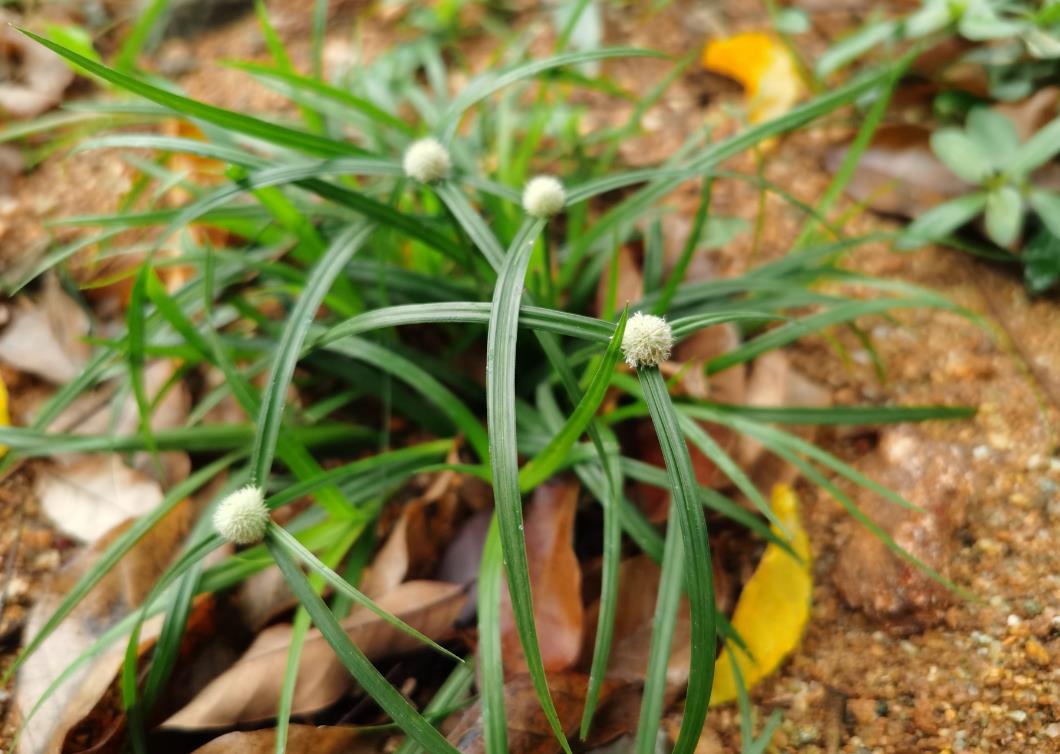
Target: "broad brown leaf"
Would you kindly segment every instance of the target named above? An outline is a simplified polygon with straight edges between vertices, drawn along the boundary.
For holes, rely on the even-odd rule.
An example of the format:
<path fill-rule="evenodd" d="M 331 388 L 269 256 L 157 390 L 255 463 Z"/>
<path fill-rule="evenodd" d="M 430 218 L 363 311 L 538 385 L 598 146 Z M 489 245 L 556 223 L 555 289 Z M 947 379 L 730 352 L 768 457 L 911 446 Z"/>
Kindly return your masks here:
<path fill-rule="evenodd" d="M 185 500 L 151 530 L 110 572 L 27 661 L 18 672 L 15 685 L 15 700 L 20 716 L 25 716 L 56 677 L 97 639 L 140 604 L 181 544 L 189 528 L 193 514 L 193 505 Z M 124 655 L 124 644 L 119 642 L 83 666 L 52 694 L 25 728 L 20 747 L 21 754 L 51 754 L 60 750 L 68 731 L 92 713 L 103 714 L 98 704 L 111 687 Z M 25 635 L 27 639 L 35 635 L 54 611 L 64 595 L 97 559 L 101 551 L 128 526 L 129 521 L 113 530 L 61 571 L 33 609 L 27 621 Z M 144 627 L 143 640 L 149 643 L 158 627 L 154 624 Z"/>
<path fill-rule="evenodd" d="M 536 488 L 528 507 L 525 520 L 525 533 L 536 626 L 545 670 L 556 671 L 570 668 L 579 656 L 584 624 L 584 610 L 581 598 L 581 568 L 573 548 L 573 527 L 579 489 L 578 483 L 568 477 L 558 477 Z M 526 672 L 527 668 L 506 587 L 502 592 L 500 623 L 505 665 L 509 672 Z"/>
<path fill-rule="evenodd" d="M 379 751 L 379 740 L 367 737 L 353 728 L 334 726 L 291 725 L 288 732 L 286 751 L 291 754 L 366 754 Z M 248 732 L 236 731 L 219 737 L 195 750 L 192 754 L 272 754 L 275 750 L 275 728 Z"/>
<path fill-rule="evenodd" d="M 238 662 L 207 685 L 194 700 L 166 721 L 163 726 L 174 728 L 211 728 L 263 720 L 275 716 L 286 666 L 292 629 L 289 623 L 268 627 L 261 633 Z M 465 590 L 459 585 L 428 581 L 412 581 L 402 584 L 376 601 L 380 606 L 436 641 L 443 641 L 452 635 L 454 623 L 466 600 Z M 352 679 L 318 629 L 308 633 L 300 660 L 298 677 L 292 710 L 296 714 L 304 714 L 330 706 L 351 688 Z M 342 624 L 352 640 L 372 660 L 417 649 L 424 646 L 366 609 L 357 608 Z"/>

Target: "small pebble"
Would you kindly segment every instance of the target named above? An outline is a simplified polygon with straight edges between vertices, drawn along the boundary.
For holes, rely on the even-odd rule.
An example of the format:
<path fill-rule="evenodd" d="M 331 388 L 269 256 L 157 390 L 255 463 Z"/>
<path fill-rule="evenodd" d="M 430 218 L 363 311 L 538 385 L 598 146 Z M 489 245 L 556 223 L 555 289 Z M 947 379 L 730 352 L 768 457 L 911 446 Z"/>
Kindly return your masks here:
<path fill-rule="evenodd" d="M 1042 667 L 1048 667 L 1051 663 L 1051 656 L 1048 650 L 1040 643 L 1034 639 L 1030 639 L 1026 643 L 1024 647 L 1027 656 L 1036 664 Z"/>
<path fill-rule="evenodd" d="M 1060 723 L 1055 722 L 1047 726 L 1044 730 L 1045 735 L 1052 739 L 1060 737 Z"/>
<path fill-rule="evenodd" d="M 1016 710 L 1008 713 L 1008 717 L 1014 721 L 1018 723 L 1024 722 L 1027 718 L 1027 713 L 1023 710 Z"/>

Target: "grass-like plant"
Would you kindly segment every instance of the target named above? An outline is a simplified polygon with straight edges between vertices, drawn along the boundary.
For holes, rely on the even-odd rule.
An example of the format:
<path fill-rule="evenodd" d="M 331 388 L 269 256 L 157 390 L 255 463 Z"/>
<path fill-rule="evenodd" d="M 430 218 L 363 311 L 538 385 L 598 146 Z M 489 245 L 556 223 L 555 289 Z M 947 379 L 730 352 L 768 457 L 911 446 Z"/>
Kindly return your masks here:
<path fill-rule="evenodd" d="M 65 452 L 187 450 L 198 460 L 194 474 L 168 491 L 163 503 L 115 539 L 22 652 L 13 673 L 117 562 L 180 501 L 225 472 L 227 483 L 140 611 L 111 628 L 51 688 L 108 645 L 129 636 L 121 687 L 132 747 L 146 752 L 148 722 L 174 665 L 194 594 L 225 590 L 275 562 L 300 602 L 278 718 L 277 750 L 283 751 L 301 645 L 311 621 L 362 688 L 409 737 L 401 751 L 454 752 L 428 715 L 464 699 L 472 677 L 463 661 L 417 634 L 457 669 L 422 714 L 384 678 L 341 628 L 335 605 L 357 602 L 411 633 L 336 571 L 394 493 L 415 473 L 450 468 L 491 481 L 496 505 L 479 579 L 477 670 L 487 752 L 507 752 L 498 602 L 501 579 L 507 579 L 516 624 L 537 695 L 559 743 L 571 751 L 550 697 L 537 640 L 522 522 L 522 496 L 562 469 L 572 469 L 603 509 L 603 566 L 600 615 L 581 735 L 590 730 L 611 646 L 623 536 L 661 563 L 662 578 L 636 748 L 653 752 L 661 718 L 671 627 L 683 592 L 691 605 L 692 654 L 684 716 L 675 752 L 693 752 L 707 714 L 717 639 L 735 640 L 716 619 L 706 514 L 727 516 L 769 539 L 771 512 L 762 494 L 698 422 L 706 420 L 752 436 L 833 494 L 855 517 L 874 527 L 825 471 L 867 487 L 903 506 L 909 503 L 776 424 L 891 422 L 966 415 L 963 410 L 934 407 L 758 408 L 673 400 L 655 362 L 631 347 L 634 312 L 662 314 L 677 341 L 714 324 L 737 323 L 746 335 L 743 345 L 706 363 L 707 375 L 741 364 L 817 331 L 902 307 L 950 305 L 930 292 L 858 275 L 839 266 L 843 253 L 866 239 L 842 237 L 817 210 L 807 207 L 807 241 L 786 256 L 737 278 L 688 283 L 681 278 L 709 220 L 705 196 L 674 277 L 663 279 L 661 248 L 649 247 L 644 300 L 608 302 L 609 317 L 593 317 L 590 303 L 615 251 L 659 211 L 659 202 L 688 180 L 710 185 L 724 160 L 872 94 L 885 96 L 894 80 L 888 69 L 860 77 L 778 118 L 715 144 L 698 132 L 665 164 L 626 173 L 613 169 L 614 145 L 636 130 L 637 122 L 583 140 L 566 91 L 578 85 L 615 91 L 608 79 L 573 72 L 580 63 L 652 53 L 625 48 L 563 53 L 485 73 L 450 98 L 445 60 L 433 44 L 411 45 L 373 62 L 358 81 L 333 83 L 296 73 L 262 12 L 273 65 L 238 64 L 248 75 L 291 96 L 305 122 L 289 125 L 196 102 L 131 71 L 128 49 L 115 69 L 42 37 L 35 39 L 106 84 L 147 101 L 105 103 L 106 118 L 179 118 L 197 124 L 205 138 L 195 140 L 126 130 L 85 140 L 79 148 L 123 148 L 195 155 L 226 164 L 227 181 L 205 189 L 170 171 L 163 160 L 139 162 L 146 179 L 193 196 L 181 207 L 150 206 L 65 222 L 100 230 L 56 250 L 14 286 L 17 290 L 94 242 L 109 256 L 139 254 L 125 329 L 98 343 L 81 376 L 52 396 L 32 427 L 0 429 L 12 459 Z M 185 371 L 208 367 L 223 372 L 226 381 L 200 398 L 184 428 L 153 432 L 143 374 L 147 358 L 177 357 Z M 132 436 L 74 436 L 46 432 L 48 424 L 83 392 L 110 379 L 137 398 L 141 430 Z M 252 509 L 260 494 L 270 510 L 311 495 L 315 505 L 284 528 L 269 522 L 262 542 L 215 566 L 203 560 L 225 542 L 212 525 L 216 505 L 234 492 L 242 506 L 236 539 L 249 542 L 261 535 Z M 632 417 L 651 417 L 665 458 L 666 472 L 623 456 L 611 427 Z M 689 442 L 725 472 L 761 515 L 697 484 L 688 455 Z M 648 522 L 625 495 L 626 479 L 669 489 L 673 506 L 664 533 Z M 246 425 L 204 425 L 208 408 L 230 395 L 254 421 Z M 136 650 L 142 621 L 160 613 L 166 617 L 146 674 Z M 485 350 L 485 386 L 449 368 L 461 352 Z M 392 332 L 408 325 L 433 328 L 446 348 L 434 353 Z M 366 458 L 324 471 L 317 449 L 376 450 Z M 187 231 L 191 225 L 228 230 L 235 241 L 219 249 Z M 879 297 L 852 299 L 814 287 L 825 282 L 877 290 Z M 171 265 L 192 270 L 186 284 L 170 292 L 158 273 Z M 308 374 L 299 408 L 285 402 L 298 366 Z M 522 188 L 537 170 L 559 177 L 522 198 Z M 400 415 L 416 430 L 407 436 L 390 434 L 388 416 Z M 257 304 L 268 299 L 283 305 L 282 320 L 262 315 Z M 617 410 L 599 411 L 608 390 L 625 394 Z M 146 240 L 121 246 L 114 239 L 147 228 Z M 623 355 L 635 365 L 632 373 L 616 368 Z M 445 463 L 456 443 L 462 462 Z"/>

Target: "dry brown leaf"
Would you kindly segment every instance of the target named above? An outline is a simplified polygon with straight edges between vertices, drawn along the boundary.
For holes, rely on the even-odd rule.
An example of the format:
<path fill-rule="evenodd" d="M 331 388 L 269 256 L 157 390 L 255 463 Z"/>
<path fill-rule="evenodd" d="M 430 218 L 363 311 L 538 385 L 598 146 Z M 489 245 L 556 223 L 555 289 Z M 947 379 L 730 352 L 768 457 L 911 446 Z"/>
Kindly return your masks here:
<path fill-rule="evenodd" d="M 360 585 L 361 591 L 374 600 L 392 591 L 407 577 L 409 563 L 409 550 L 407 534 L 410 506 L 407 506 L 393 528 L 387 540 L 377 553 L 370 566 L 366 569 Z"/>
<path fill-rule="evenodd" d="M 380 751 L 378 739 L 366 736 L 353 728 L 334 726 L 291 725 L 288 731 L 286 751 L 291 754 L 367 754 Z M 274 754 L 276 729 L 268 729 L 248 732 L 237 731 L 221 736 L 195 750 L 192 754 Z"/>
<path fill-rule="evenodd" d="M 660 573 L 659 567 L 649 556 L 641 555 L 621 562 L 619 573 L 619 593 L 622 597 L 617 604 L 614 633 L 614 642 L 609 661 L 608 677 L 619 681 L 642 682 L 646 672 Z M 682 686 L 687 679 L 690 654 L 690 623 L 687 599 L 682 597 L 675 626 L 666 683 L 672 687 Z"/>
<path fill-rule="evenodd" d="M 59 530 L 77 541 L 92 543 L 124 521 L 139 517 L 154 509 L 164 499 L 163 491 L 157 482 L 144 474 L 126 466 L 117 454 L 84 456 L 69 465 L 56 466 L 43 470 L 38 476 L 35 489 L 44 511 Z"/>
<path fill-rule="evenodd" d="M 285 670 L 292 628 L 288 623 L 264 629 L 237 663 L 208 684 L 194 700 L 166 721 L 163 726 L 173 728 L 210 728 L 263 720 L 275 716 Z M 380 606 L 436 641 L 443 641 L 452 635 L 455 620 L 466 600 L 465 590 L 459 585 L 427 581 L 409 581 L 377 600 Z M 292 711 L 296 714 L 306 714 L 332 704 L 351 688 L 351 678 L 319 631 L 314 629 L 308 633 L 302 653 Z M 363 608 L 358 608 L 342 624 L 356 645 L 372 660 L 421 648 L 422 644 Z"/>
<path fill-rule="evenodd" d="M 17 20 L 9 14 L 0 11 L 0 75 L 0 114 L 16 118 L 30 118 L 45 112 L 61 102 L 63 94 L 74 78 L 73 72 L 58 55 L 20 33 L 14 26 Z"/>
<path fill-rule="evenodd" d="M 193 516 L 192 504 L 185 500 L 144 536 L 26 662 L 18 672 L 15 684 L 15 702 L 20 716 L 25 716 L 55 678 L 88 647 L 141 603 L 178 549 L 189 529 Z M 60 750 L 69 731 L 93 713 L 112 684 L 123 660 L 125 647 L 120 641 L 77 671 L 51 695 L 23 731 L 20 747 L 21 754 L 51 754 Z M 104 548 L 126 528 L 127 524 L 115 529 L 62 570 L 31 611 L 24 630 L 27 640 L 35 635 L 54 611 L 64 595 L 96 560 Z M 149 642 L 161 624 L 156 622 L 144 627 L 143 639 Z"/>
<path fill-rule="evenodd" d="M 581 597 L 581 567 L 573 548 L 573 528 L 579 490 L 579 483 L 568 477 L 558 477 L 540 486 L 534 492 L 525 517 L 525 535 L 536 626 L 544 667 L 549 671 L 560 671 L 571 667 L 579 656 L 584 625 L 584 609 Z M 502 646 L 508 672 L 526 672 L 527 668 L 506 587 L 502 591 L 500 621 Z"/>
<path fill-rule="evenodd" d="M 234 597 L 234 602 L 243 624 L 251 631 L 256 633 L 285 612 L 297 606 L 298 602 L 278 567 L 272 565 L 247 578 L 238 588 Z"/>
<path fill-rule="evenodd" d="M 631 245 L 625 244 L 619 248 L 616 258 L 611 265 L 618 265 L 614 271 L 610 265 L 606 274 L 601 275 L 597 289 L 596 300 L 596 308 L 598 313 L 605 312 L 609 297 L 610 281 L 612 275 L 617 275 L 615 302 L 615 308 L 619 310 L 627 303 L 640 300 L 643 296 L 643 277 L 638 256 Z"/>
<path fill-rule="evenodd" d="M 64 293 L 55 275 L 47 275 L 45 280 L 42 294 L 36 302 L 24 297 L 18 300 L 19 305 L 12 313 L 12 320 L 0 336 L 0 360 L 21 371 L 33 374 L 55 384 L 63 384 L 77 377 L 89 354 L 89 347 L 81 340 L 88 334 L 89 324 L 88 317 L 76 302 Z"/>

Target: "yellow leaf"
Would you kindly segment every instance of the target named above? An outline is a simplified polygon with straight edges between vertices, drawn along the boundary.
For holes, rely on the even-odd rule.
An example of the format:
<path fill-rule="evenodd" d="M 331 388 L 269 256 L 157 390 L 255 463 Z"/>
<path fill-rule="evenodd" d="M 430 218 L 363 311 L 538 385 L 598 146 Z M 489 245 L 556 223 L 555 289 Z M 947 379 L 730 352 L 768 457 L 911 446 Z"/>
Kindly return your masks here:
<path fill-rule="evenodd" d="M 745 684 L 749 688 L 779 667 L 784 658 L 798 645 L 808 619 L 812 593 L 811 559 L 808 539 L 800 519 L 797 499 L 789 485 L 776 485 L 772 494 L 772 508 L 777 517 L 792 536 L 786 540 L 802 562 L 774 543 L 768 544 L 761 560 L 742 591 L 732 618 L 732 626 L 747 645 L 750 655 L 730 643 L 718 656 L 710 705 L 718 705 L 737 699 L 735 678 L 729 654 L 730 647 L 736 652 L 734 656 Z M 774 526 L 772 531 L 781 537 L 786 536 Z"/>
<path fill-rule="evenodd" d="M 0 426 L 10 426 L 10 419 L 8 405 L 9 401 L 7 389 L 2 377 L 0 377 Z M 7 451 L 7 447 L 0 444 L 0 457 L 4 456 Z"/>
<path fill-rule="evenodd" d="M 702 64 L 708 70 L 734 79 L 744 87 L 748 97 L 748 121 L 753 124 L 773 119 L 790 110 L 803 94 L 804 88 L 795 63 L 788 49 L 768 34 L 761 32 L 747 32 L 709 42 L 704 50 Z"/>

